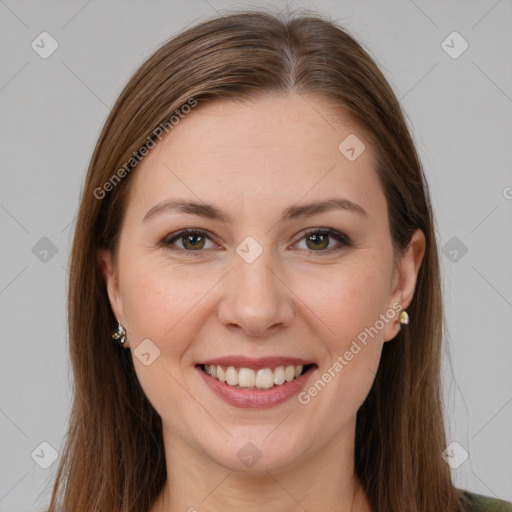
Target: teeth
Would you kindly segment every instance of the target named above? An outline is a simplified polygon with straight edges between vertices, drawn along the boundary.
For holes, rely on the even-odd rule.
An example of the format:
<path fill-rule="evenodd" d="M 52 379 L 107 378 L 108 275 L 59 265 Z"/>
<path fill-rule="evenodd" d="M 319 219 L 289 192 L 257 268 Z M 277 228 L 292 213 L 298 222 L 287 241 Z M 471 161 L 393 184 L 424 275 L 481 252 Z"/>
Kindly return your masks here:
<path fill-rule="evenodd" d="M 267 389 L 273 387 L 273 380 L 274 376 L 272 371 L 269 367 L 264 369 L 259 369 L 256 374 L 256 380 L 255 384 L 257 388 Z"/>
<path fill-rule="evenodd" d="M 225 376 L 226 374 L 226 383 L 231 386 L 235 386 L 238 385 L 238 380 L 239 380 L 238 376 L 238 372 L 234 367 L 230 366 L 231 367 L 228 367 Z"/>
<path fill-rule="evenodd" d="M 254 370 L 253 369 L 245 368 L 241 368 L 239 371 L 239 385 L 243 387 L 253 387 L 255 386 L 256 378 L 256 374 Z"/>
<path fill-rule="evenodd" d="M 277 367 L 274 371 L 274 384 L 276 385 L 280 385 L 284 383 L 285 381 L 285 372 L 284 367 L 280 366 L 282 367 Z"/>
<path fill-rule="evenodd" d="M 293 366 L 295 365 L 281 366 L 277 367 L 273 370 L 270 368 L 264 368 L 256 371 L 250 368 L 221 367 L 220 365 L 203 365 L 204 372 L 212 377 L 231 386 L 239 388 L 250 388 L 267 389 L 284 384 L 286 382 L 290 382 L 301 375 L 303 369 L 302 365 Z"/>

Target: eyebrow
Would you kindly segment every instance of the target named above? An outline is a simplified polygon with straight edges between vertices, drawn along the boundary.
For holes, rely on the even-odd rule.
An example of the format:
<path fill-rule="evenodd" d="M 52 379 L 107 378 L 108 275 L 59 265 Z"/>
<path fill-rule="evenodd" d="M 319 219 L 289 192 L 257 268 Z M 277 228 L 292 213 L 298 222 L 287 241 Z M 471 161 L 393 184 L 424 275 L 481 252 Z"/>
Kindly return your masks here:
<path fill-rule="evenodd" d="M 232 222 L 232 217 L 228 212 L 210 204 L 194 201 L 178 199 L 168 199 L 152 207 L 144 216 L 143 223 L 163 212 L 176 211 L 199 216 L 228 223 Z M 282 221 L 311 216 L 334 210 L 343 210 L 358 214 L 364 217 L 369 217 L 364 208 L 348 199 L 333 197 L 322 201 L 318 201 L 299 206 L 295 205 L 287 208 L 282 212 L 281 217 Z"/>

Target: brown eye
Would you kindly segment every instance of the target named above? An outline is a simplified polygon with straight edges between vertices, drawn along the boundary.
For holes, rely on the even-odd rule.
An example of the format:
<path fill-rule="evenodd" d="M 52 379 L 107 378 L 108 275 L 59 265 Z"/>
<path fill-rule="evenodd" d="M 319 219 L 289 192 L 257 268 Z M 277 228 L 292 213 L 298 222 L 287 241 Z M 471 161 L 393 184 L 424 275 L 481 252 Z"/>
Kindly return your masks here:
<path fill-rule="evenodd" d="M 352 245 L 348 237 L 340 232 L 328 229 L 318 229 L 309 231 L 301 240 L 306 240 L 306 250 L 310 252 L 328 253 L 342 249 L 343 247 Z M 338 244 L 330 247 L 332 239 L 337 240 Z"/>
<path fill-rule="evenodd" d="M 309 248 L 318 249 L 327 249 L 329 242 L 329 236 L 325 234 L 314 234 L 306 236 L 307 243 Z"/>
<path fill-rule="evenodd" d="M 189 234 L 181 237 L 183 240 L 183 244 L 184 248 L 193 250 L 196 249 L 202 249 L 204 245 L 204 238 L 202 235 L 194 234 Z"/>
<path fill-rule="evenodd" d="M 207 249 L 213 246 L 205 247 L 208 241 L 214 245 L 209 235 L 204 230 L 188 229 L 172 235 L 163 240 L 163 245 L 173 251 L 189 256 L 198 256 Z M 310 253 L 328 254 L 340 250 L 346 246 L 351 246 L 352 244 L 349 238 L 344 234 L 334 230 L 328 229 L 314 229 L 305 234 L 301 240 L 306 240 L 306 246 L 305 250 Z M 331 246 L 332 240 L 336 240 L 339 244 Z"/>
<path fill-rule="evenodd" d="M 163 242 L 165 246 L 172 250 L 184 253 L 188 255 L 195 252 L 199 253 L 206 248 L 205 245 L 207 240 L 211 241 L 209 236 L 203 231 L 188 229 L 180 232 L 168 238 Z"/>

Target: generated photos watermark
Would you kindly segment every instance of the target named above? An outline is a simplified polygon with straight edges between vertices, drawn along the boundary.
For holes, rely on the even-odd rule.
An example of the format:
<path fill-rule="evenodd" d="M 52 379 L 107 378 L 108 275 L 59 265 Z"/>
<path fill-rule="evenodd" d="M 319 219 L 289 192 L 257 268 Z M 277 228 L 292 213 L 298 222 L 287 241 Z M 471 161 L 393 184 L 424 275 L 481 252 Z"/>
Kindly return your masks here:
<path fill-rule="evenodd" d="M 325 388 L 327 384 L 341 372 L 349 363 L 368 343 L 368 338 L 374 338 L 385 326 L 388 323 L 396 317 L 397 312 L 401 311 L 402 307 L 400 303 L 396 302 L 391 307 L 387 309 L 385 313 L 380 313 L 379 318 L 371 327 L 367 327 L 357 335 L 357 339 L 352 340 L 350 347 L 342 355 L 338 355 L 336 361 L 306 390 L 299 393 L 297 400 L 303 405 L 310 403 L 311 399 L 318 395 L 319 392 Z"/>
<path fill-rule="evenodd" d="M 199 103 L 192 97 L 178 109 L 176 109 L 171 117 L 166 121 L 162 123 L 155 129 L 141 148 L 133 153 L 132 157 L 128 160 L 100 187 L 94 189 L 93 194 L 95 198 L 101 200 L 119 184 L 131 171 L 157 144 L 154 138 L 158 138 L 161 141 L 164 134 L 168 134 L 173 128 L 179 124 L 180 120 L 190 113 L 192 108 Z"/>

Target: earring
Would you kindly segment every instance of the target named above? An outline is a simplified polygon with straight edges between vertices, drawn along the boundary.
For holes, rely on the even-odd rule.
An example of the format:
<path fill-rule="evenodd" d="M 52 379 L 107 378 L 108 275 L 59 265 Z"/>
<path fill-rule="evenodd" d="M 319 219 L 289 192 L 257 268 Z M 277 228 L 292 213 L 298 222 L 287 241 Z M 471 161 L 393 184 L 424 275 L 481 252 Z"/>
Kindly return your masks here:
<path fill-rule="evenodd" d="M 399 319 L 400 324 L 408 324 L 409 322 L 409 317 L 406 311 L 404 310 L 402 310 L 400 314 Z"/>
<path fill-rule="evenodd" d="M 126 332 L 124 328 L 118 320 L 118 324 L 117 328 L 112 335 L 112 340 L 120 345 L 124 344 L 126 340 Z"/>

